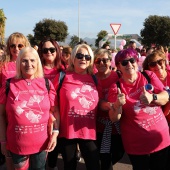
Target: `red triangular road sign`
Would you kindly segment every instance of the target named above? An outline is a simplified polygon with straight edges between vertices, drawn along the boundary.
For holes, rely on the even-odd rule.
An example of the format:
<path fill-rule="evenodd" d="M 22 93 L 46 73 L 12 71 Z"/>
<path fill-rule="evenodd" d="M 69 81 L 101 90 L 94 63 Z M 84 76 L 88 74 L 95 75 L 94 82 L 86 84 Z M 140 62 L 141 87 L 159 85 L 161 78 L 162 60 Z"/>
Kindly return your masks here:
<path fill-rule="evenodd" d="M 117 34 L 121 26 L 121 24 L 111 23 L 110 25 L 115 35 Z"/>

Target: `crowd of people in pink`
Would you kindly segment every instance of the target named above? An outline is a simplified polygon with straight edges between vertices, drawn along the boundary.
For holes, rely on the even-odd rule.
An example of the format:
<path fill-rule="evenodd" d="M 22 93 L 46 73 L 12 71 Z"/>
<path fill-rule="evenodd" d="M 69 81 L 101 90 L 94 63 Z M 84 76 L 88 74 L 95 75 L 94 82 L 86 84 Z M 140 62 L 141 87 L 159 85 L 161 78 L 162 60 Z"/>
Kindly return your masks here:
<path fill-rule="evenodd" d="M 103 47 L 94 50 L 85 42 L 79 42 L 75 47 L 65 46 L 60 46 L 58 42 L 49 37 L 44 38 L 37 46 L 32 47 L 28 40 L 22 33 L 14 32 L 9 36 L 5 45 L 0 45 L 0 141 L 1 147 L 0 164 L 6 163 L 7 170 L 57 170 L 57 164 L 58 154 L 62 154 L 64 170 L 76 170 L 78 161 L 83 158 L 87 170 L 113 170 L 113 166 L 123 157 L 124 153 L 128 154 L 133 170 L 170 170 L 170 137 L 169 133 L 170 119 L 170 71 L 169 64 L 170 56 L 168 52 L 168 48 L 163 46 L 137 48 L 135 41 L 131 40 L 125 49 L 115 50 L 111 50 L 109 44 L 104 44 Z M 147 85 L 152 88 L 148 90 Z"/>

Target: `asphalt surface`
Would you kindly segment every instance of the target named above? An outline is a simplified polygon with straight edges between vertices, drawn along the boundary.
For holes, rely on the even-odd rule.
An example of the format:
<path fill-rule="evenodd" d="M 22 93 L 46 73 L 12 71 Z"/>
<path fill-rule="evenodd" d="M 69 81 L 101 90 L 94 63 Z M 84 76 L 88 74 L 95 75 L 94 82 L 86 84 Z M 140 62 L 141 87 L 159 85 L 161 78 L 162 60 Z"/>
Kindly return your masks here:
<path fill-rule="evenodd" d="M 132 170 L 132 167 L 129 160 L 127 155 L 125 154 L 123 158 L 117 163 L 113 166 L 113 170 Z M 59 155 L 58 161 L 58 165 L 57 163 L 58 170 L 64 170 L 63 165 L 63 161 L 61 157 Z M 78 162 L 77 169 L 78 170 L 86 170 L 86 168 L 83 160 L 83 158 L 81 162 Z M 1 166 L 0 165 L 0 170 L 7 170 L 5 164 Z"/>

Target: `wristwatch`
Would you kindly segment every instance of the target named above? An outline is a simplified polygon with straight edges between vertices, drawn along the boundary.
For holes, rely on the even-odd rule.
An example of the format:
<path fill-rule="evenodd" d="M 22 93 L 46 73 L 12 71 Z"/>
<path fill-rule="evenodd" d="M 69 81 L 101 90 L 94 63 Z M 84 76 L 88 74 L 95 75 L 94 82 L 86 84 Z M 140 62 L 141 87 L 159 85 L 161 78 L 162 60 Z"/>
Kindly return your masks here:
<path fill-rule="evenodd" d="M 157 100 L 157 94 L 153 94 L 153 99 L 154 101 Z"/>

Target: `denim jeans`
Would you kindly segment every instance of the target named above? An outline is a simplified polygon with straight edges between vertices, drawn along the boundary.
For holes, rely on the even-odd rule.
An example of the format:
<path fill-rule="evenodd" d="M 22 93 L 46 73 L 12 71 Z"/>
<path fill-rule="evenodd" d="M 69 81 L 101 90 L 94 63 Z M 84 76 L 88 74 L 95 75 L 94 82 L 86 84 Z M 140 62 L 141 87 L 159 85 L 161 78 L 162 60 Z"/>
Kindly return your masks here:
<path fill-rule="evenodd" d="M 27 159 L 29 159 L 29 170 L 45 170 L 46 158 L 47 154 L 46 151 L 42 151 L 34 154 L 26 155 L 19 155 L 11 152 L 12 159 L 14 163 L 14 164 L 18 164 L 18 165 L 23 162 Z"/>

